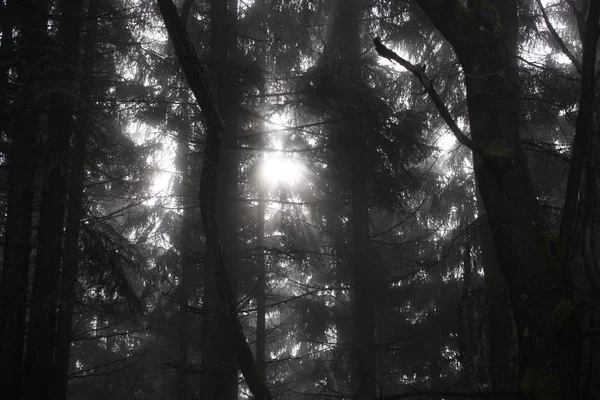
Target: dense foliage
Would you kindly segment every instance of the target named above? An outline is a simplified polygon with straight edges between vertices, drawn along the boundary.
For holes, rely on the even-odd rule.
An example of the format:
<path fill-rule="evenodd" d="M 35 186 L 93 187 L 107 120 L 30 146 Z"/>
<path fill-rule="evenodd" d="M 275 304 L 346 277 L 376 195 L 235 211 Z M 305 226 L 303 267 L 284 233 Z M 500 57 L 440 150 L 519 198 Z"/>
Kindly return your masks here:
<path fill-rule="evenodd" d="M 0 2 L 0 236 L 2 240 L 0 294 L 0 394 L 5 399 L 201 399 L 410 398 L 600 399 L 599 231 L 597 201 L 600 126 L 599 71 L 600 2 L 593 0 L 328 0 L 4 0 Z"/>

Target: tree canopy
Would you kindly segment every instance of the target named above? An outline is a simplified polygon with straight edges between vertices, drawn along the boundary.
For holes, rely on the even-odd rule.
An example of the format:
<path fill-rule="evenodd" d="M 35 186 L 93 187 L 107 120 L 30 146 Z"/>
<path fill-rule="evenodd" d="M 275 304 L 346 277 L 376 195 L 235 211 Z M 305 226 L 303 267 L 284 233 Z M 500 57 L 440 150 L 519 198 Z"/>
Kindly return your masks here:
<path fill-rule="evenodd" d="M 179 399 L 469 399 L 596 399 L 600 397 L 600 266 L 600 216 L 597 202 L 600 124 L 599 75 L 600 2 L 591 0 L 253 0 L 5 0 L 0 3 L 0 239 L 0 393 L 9 400 Z"/>

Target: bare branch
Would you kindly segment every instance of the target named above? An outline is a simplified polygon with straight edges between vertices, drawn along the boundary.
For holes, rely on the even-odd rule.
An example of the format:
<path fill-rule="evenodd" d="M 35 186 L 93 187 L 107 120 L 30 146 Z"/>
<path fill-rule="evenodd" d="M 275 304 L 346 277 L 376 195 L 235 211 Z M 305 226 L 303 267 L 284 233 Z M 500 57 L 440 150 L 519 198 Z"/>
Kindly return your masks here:
<path fill-rule="evenodd" d="M 438 110 L 440 114 L 458 141 L 462 144 L 470 149 L 474 152 L 484 156 L 484 151 L 475 143 L 460 129 L 441 98 L 435 89 L 431 80 L 425 72 L 425 65 L 414 65 L 391 50 L 381 43 L 380 38 L 376 36 L 373 40 L 376 50 L 380 56 L 396 62 L 418 77 L 421 83 Z"/>
<path fill-rule="evenodd" d="M 559 45 L 563 54 L 567 56 L 575 67 L 579 74 L 582 74 L 582 67 L 580 62 L 575 57 L 572 53 L 566 46 L 564 42 L 555 29 L 551 22 L 541 1 L 542 0 L 536 0 L 537 4 L 541 11 L 543 18 L 548 29 L 552 35 Z"/>

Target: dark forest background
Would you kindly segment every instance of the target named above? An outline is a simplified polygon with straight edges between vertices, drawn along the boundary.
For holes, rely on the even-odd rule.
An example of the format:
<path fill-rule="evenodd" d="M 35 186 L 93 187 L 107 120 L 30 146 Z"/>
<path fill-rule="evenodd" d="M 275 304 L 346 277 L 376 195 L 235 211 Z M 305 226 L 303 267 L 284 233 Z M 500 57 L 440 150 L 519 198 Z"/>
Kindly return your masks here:
<path fill-rule="evenodd" d="M 7 400 L 278 399 L 600 399 L 600 195 L 597 176 L 600 166 L 600 59 L 598 55 L 600 0 L 4 0 L 0 2 L 0 397 Z"/>

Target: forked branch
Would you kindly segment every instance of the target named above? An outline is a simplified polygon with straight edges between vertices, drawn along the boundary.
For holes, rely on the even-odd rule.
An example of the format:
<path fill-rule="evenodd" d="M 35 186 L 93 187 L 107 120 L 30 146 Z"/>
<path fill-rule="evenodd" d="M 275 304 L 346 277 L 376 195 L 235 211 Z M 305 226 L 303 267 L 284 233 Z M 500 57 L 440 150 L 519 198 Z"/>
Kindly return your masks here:
<path fill-rule="evenodd" d="M 444 120 L 458 141 L 458 142 L 472 150 L 474 152 L 486 158 L 483 149 L 470 139 L 459 127 L 441 98 L 434 87 L 432 81 L 426 74 L 424 65 L 415 65 L 400 56 L 382 44 L 380 38 L 376 36 L 373 40 L 377 53 L 382 57 L 386 58 L 399 64 L 418 77 L 423 86 Z"/>

